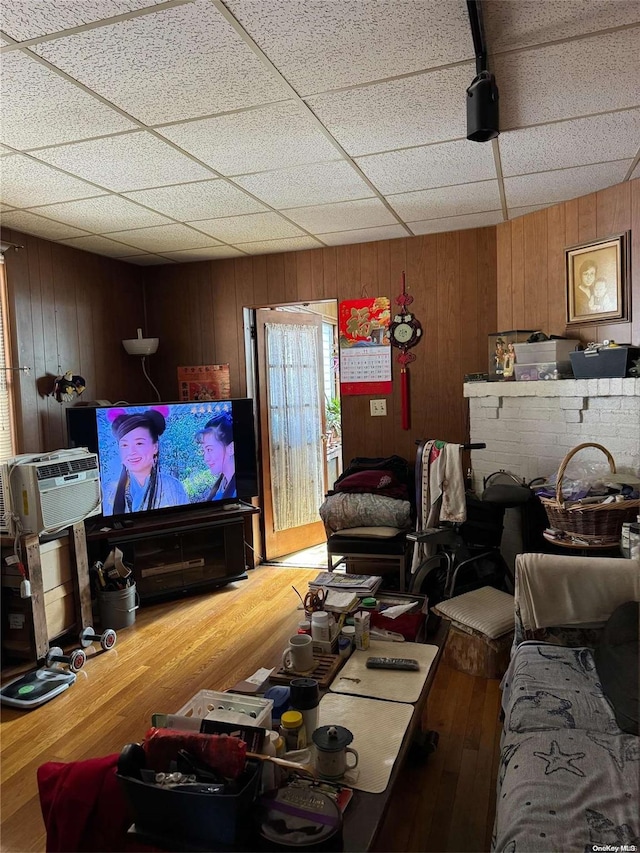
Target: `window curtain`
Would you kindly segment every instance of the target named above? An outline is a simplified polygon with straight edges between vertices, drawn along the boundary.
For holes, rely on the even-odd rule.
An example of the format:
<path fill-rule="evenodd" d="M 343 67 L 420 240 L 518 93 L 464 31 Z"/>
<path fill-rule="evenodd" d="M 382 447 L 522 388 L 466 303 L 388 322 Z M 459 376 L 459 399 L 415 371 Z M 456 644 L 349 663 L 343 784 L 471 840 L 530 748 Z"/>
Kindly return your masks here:
<path fill-rule="evenodd" d="M 274 530 L 277 532 L 319 521 L 319 509 L 324 497 L 323 467 L 322 418 L 318 388 L 319 338 L 317 327 L 266 323 L 266 334 L 269 394 L 270 450 Z"/>

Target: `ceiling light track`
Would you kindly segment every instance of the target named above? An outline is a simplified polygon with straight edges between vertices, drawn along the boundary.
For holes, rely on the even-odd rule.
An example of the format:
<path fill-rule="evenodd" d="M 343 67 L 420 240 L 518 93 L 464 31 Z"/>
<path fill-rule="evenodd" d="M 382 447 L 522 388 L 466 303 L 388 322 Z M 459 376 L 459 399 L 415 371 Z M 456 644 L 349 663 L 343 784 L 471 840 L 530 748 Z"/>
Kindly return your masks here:
<path fill-rule="evenodd" d="M 481 4 L 480 0 L 467 0 L 467 5 L 474 47 L 474 51 L 476 60 L 476 73 L 479 74 L 487 69 L 487 53 Z"/>
<path fill-rule="evenodd" d="M 499 136 L 499 95 L 494 75 L 487 70 L 487 51 L 482 12 L 481 0 L 467 0 L 467 4 L 476 62 L 476 76 L 467 90 L 467 139 L 476 142 L 487 142 Z"/>

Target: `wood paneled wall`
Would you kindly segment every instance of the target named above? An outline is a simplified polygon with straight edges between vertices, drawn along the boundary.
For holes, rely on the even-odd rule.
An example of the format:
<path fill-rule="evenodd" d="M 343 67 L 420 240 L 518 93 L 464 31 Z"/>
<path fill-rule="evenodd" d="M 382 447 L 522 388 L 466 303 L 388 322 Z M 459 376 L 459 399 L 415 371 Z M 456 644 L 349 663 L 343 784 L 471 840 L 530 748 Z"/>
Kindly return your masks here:
<path fill-rule="evenodd" d="M 67 446 L 65 409 L 70 404 L 57 402 L 51 393 L 56 374 L 70 370 L 84 377 L 87 383 L 83 396 L 76 402 L 104 399 L 112 401 L 149 402 L 154 396 L 142 373 L 139 360 L 127 355 L 122 346 L 122 338 L 136 337 L 136 328 L 144 325 L 143 285 L 138 267 L 3 228 L 3 239 L 24 246 L 18 251 L 9 250 L 5 256 L 11 329 L 12 366 L 29 366 L 30 374 L 14 372 L 18 452 L 39 452 Z"/>
<path fill-rule="evenodd" d="M 424 328 L 423 340 L 414 350 L 417 359 L 410 367 L 411 397 L 411 427 L 408 432 L 401 429 L 399 372 L 394 353 L 394 382 L 385 417 L 370 417 L 369 396 L 343 397 L 343 452 L 345 461 L 354 456 L 381 456 L 395 453 L 413 459 L 415 438 L 440 437 L 454 442 L 467 439 L 467 405 L 461 393 L 464 373 L 487 370 L 487 335 L 496 329 L 496 255 L 495 228 L 490 228 L 263 256 L 145 269 L 148 333 L 161 337 L 160 349 L 154 358 L 155 380 L 164 399 L 175 399 L 177 388 L 176 365 L 230 362 L 232 396 L 246 395 L 243 308 L 297 302 L 387 296 L 393 301 L 401 289 L 401 272 L 406 271 L 408 289 L 415 300 L 412 307 Z"/>
<path fill-rule="evenodd" d="M 538 329 L 550 334 L 578 337 L 584 342 L 613 339 L 621 343 L 640 344 L 640 310 L 636 309 L 631 322 L 566 326 L 565 248 L 607 237 L 631 230 L 631 246 L 632 271 L 630 285 L 631 307 L 640 305 L 640 180 L 634 180 L 536 212 L 497 226 L 497 279 L 498 325 L 501 330 L 518 329 Z"/>
<path fill-rule="evenodd" d="M 19 452 L 53 449 L 66 444 L 64 406 L 45 394 L 58 370 L 73 369 L 88 380 L 84 398 L 150 402 L 154 397 L 137 360 L 125 354 L 120 340 L 134 335 L 137 327 L 160 338 L 160 348 L 147 367 L 164 400 L 177 398 L 177 365 L 230 362 L 232 395 L 246 395 L 243 307 L 285 303 L 381 296 L 397 297 L 403 269 L 424 334 L 411 369 L 411 429 L 401 430 L 398 370 L 394 352 L 394 384 L 387 417 L 370 418 L 368 396 L 346 397 L 343 402 L 344 458 L 397 454 L 412 458 L 416 438 L 437 437 L 460 442 L 468 436 L 467 407 L 461 391 L 464 373 L 487 370 L 487 335 L 497 329 L 534 328 L 557 334 L 640 343 L 640 311 L 636 310 L 630 323 L 575 327 L 565 326 L 564 247 L 628 230 L 632 231 L 631 259 L 640 257 L 640 181 L 635 180 L 489 228 L 256 257 L 142 268 L 4 229 L 3 237 L 26 248 L 6 255 L 14 365 L 30 365 L 31 375 L 15 374 Z M 630 287 L 632 304 L 640 304 L 640 265 L 635 264 Z"/>

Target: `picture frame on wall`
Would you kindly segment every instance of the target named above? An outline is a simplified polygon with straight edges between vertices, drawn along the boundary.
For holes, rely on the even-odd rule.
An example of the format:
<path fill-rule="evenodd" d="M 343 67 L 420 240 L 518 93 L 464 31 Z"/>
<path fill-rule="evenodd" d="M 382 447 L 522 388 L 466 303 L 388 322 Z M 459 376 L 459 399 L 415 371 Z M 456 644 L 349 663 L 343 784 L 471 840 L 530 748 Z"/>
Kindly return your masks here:
<path fill-rule="evenodd" d="M 565 252 L 566 261 L 567 323 L 584 325 L 592 323 L 625 321 L 629 319 L 629 232 L 624 232 L 613 237 L 593 242 L 567 248 Z"/>

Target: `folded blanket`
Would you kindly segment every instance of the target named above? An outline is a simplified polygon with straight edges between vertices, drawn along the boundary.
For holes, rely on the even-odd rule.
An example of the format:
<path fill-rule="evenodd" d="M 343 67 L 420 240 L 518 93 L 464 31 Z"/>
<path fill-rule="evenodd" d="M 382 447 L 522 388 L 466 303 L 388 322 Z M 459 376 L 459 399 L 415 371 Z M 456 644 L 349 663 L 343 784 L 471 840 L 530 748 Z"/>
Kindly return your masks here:
<path fill-rule="evenodd" d="M 410 502 L 374 494 L 348 493 L 337 493 L 327 497 L 319 509 L 319 513 L 324 524 L 328 536 L 339 530 L 356 527 L 373 527 L 384 526 L 404 529 L 411 526 L 411 506 Z"/>
<path fill-rule="evenodd" d="M 612 558 L 561 556 L 528 553 L 516 557 L 516 574 L 515 597 L 524 629 L 531 630 L 548 627 L 604 623 L 618 606 L 627 601 L 640 600 L 640 561 Z"/>

